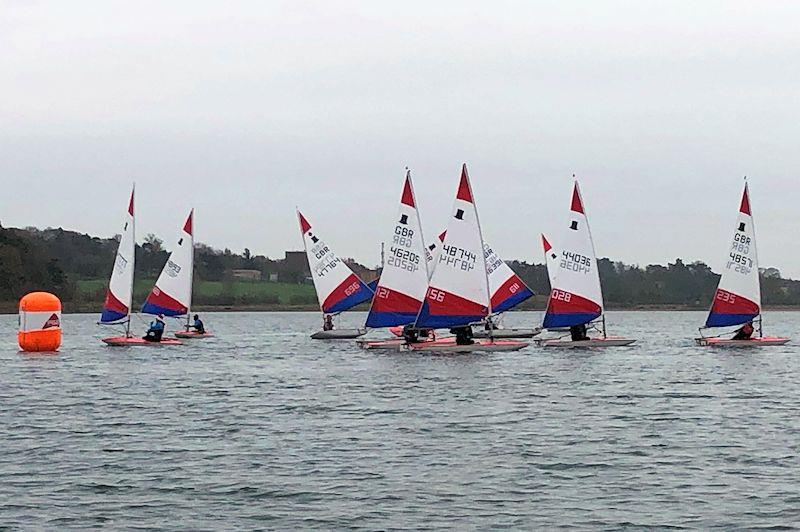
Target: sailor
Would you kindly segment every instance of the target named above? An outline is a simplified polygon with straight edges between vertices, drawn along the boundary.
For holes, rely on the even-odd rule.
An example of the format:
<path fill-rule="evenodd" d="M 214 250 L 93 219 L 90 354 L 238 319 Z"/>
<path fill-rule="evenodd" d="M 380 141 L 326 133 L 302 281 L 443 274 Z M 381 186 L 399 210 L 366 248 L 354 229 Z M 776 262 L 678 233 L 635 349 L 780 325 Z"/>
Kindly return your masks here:
<path fill-rule="evenodd" d="M 334 329 L 333 320 L 332 322 L 332 317 L 329 313 L 324 316 L 323 330 L 326 331 L 330 331 Z"/>
<path fill-rule="evenodd" d="M 581 324 L 579 325 L 571 326 L 569 330 L 570 330 L 571 340 L 574 341 L 579 341 L 588 340 L 586 324 Z"/>
<path fill-rule="evenodd" d="M 420 330 L 414 328 L 414 324 L 408 324 L 403 327 L 402 336 L 407 343 L 415 343 L 419 342 Z"/>
<path fill-rule="evenodd" d="M 456 336 L 456 345 L 471 345 L 474 343 L 473 338 L 473 334 L 471 326 L 467 325 L 467 326 L 453 328 L 449 331 Z"/>
<path fill-rule="evenodd" d="M 200 334 L 205 334 L 204 324 L 203 323 L 198 314 L 194 314 L 193 318 L 194 320 L 193 325 L 192 323 L 191 328 L 194 328 L 197 333 Z"/>
<path fill-rule="evenodd" d="M 162 338 L 165 328 L 165 324 L 163 320 L 163 315 L 159 314 L 150 324 L 145 336 L 143 338 L 144 340 L 152 342 L 160 342 Z"/>
<path fill-rule="evenodd" d="M 732 340 L 751 340 L 752 336 L 754 332 L 754 327 L 752 321 L 749 321 L 736 331 L 735 335 L 733 336 Z"/>

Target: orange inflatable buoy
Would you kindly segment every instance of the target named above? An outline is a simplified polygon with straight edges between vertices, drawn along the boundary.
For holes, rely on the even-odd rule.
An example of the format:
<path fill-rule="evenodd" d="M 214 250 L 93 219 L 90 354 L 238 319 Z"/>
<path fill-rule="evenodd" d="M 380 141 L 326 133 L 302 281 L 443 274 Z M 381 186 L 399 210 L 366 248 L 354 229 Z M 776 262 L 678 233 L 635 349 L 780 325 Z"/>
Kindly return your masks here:
<path fill-rule="evenodd" d="M 19 302 L 19 323 L 18 342 L 23 351 L 29 352 L 56 351 L 61 345 L 61 301 L 55 295 L 45 292 L 34 292 L 26 295 Z"/>

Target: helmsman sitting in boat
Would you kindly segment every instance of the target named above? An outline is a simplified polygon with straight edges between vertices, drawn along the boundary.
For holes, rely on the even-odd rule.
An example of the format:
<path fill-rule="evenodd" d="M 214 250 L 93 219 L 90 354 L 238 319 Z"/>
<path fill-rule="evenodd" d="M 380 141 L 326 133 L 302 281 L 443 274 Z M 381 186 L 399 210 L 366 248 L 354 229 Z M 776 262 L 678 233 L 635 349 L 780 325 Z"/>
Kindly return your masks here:
<path fill-rule="evenodd" d="M 334 325 L 332 320 L 332 316 L 330 314 L 326 314 L 324 317 L 323 325 L 322 329 L 324 330 L 322 331 L 330 331 L 334 329 Z"/>
<path fill-rule="evenodd" d="M 190 327 L 195 329 L 195 331 L 199 334 L 205 334 L 204 324 L 203 323 L 198 314 L 193 315 L 194 322 Z"/>
<path fill-rule="evenodd" d="M 588 340 L 587 329 L 585 324 L 579 324 L 581 325 L 576 325 L 569 328 L 572 341 L 581 341 Z"/>
<path fill-rule="evenodd" d="M 736 332 L 732 339 L 733 340 L 751 340 L 752 336 L 755 331 L 752 321 L 746 323 L 740 328 Z"/>
<path fill-rule="evenodd" d="M 165 328 L 165 324 L 163 320 L 163 315 L 158 315 L 155 320 L 151 322 L 148 330 L 143 338 L 144 340 L 152 342 L 160 342 L 162 338 Z"/>
<path fill-rule="evenodd" d="M 470 345 L 474 344 L 472 327 L 469 325 L 461 327 L 457 327 L 450 329 L 450 332 L 456 336 L 456 345 Z"/>

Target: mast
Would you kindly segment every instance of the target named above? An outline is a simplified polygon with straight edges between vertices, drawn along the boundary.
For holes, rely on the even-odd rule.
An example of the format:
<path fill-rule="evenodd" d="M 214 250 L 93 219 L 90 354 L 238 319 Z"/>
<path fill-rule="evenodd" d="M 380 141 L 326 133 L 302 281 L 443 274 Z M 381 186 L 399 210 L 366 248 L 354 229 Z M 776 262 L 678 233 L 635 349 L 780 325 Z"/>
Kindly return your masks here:
<path fill-rule="evenodd" d="M 186 331 L 189 331 L 190 326 L 191 306 L 192 302 L 193 288 L 195 251 L 194 244 L 195 224 L 194 215 L 194 208 L 192 208 L 189 215 L 192 222 L 192 231 L 190 237 L 190 244 L 191 248 L 190 257 L 190 269 L 189 296 L 187 308 L 186 325 Z"/>
<path fill-rule="evenodd" d="M 600 304 L 602 312 L 601 318 L 601 322 L 603 337 L 607 339 L 604 299 L 602 293 L 602 284 L 599 278 L 599 267 L 595 248 L 588 215 L 586 212 L 585 202 L 583 201 L 582 194 L 578 181 L 574 173 L 573 178 L 582 209 L 584 216 L 592 252 L 595 268 L 597 268 L 598 282 L 600 286 Z"/>
<path fill-rule="evenodd" d="M 493 330 L 494 328 L 491 322 L 492 311 L 491 290 L 489 283 L 489 278 L 486 266 L 486 260 L 484 250 L 484 241 L 476 202 L 474 198 L 474 194 L 472 194 L 472 202 L 474 206 L 476 221 L 480 242 L 480 257 L 482 258 L 483 266 L 483 271 L 486 278 L 486 288 L 488 303 L 488 310 L 487 319 L 490 320 L 489 335 L 490 342 L 493 339 Z M 463 163 L 463 171 L 467 176 L 471 191 L 471 183 L 469 180 L 466 163 Z"/>
<path fill-rule="evenodd" d="M 131 326 L 131 316 L 133 305 L 133 297 L 135 273 L 136 251 L 136 236 L 135 225 L 136 221 L 135 210 L 135 183 L 134 181 L 131 194 L 131 210 L 132 212 L 131 216 L 132 222 L 131 235 L 133 243 L 133 251 L 131 259 L 131 271 L 129 291 L 131 304 L 129 305 L 126 326 L 126 338 L 131 336 L 130 330 Z"/>

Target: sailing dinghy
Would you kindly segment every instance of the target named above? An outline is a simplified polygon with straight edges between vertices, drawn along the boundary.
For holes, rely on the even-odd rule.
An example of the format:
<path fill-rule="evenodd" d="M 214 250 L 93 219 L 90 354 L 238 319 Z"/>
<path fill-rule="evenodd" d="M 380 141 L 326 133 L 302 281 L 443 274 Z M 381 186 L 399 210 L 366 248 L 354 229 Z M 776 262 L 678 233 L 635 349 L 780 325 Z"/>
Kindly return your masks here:
<path fill-rule="evenodd" d="M 761 313 L 761 293 L 758 260 L 753 219 L 747 182 L 745 183 L 734 234 L 729 250 L 727 260 L 712 302 L 711 308 L 704 327 L 700 328 L 700 338 L 696 338 L 696 343 L 701 346 L 768 346 L 783 345 L 789 342 L 789 338 L 771 337 L 763 336 Z M 721 327 L 737 326 L 757 321 L 757 336 L 744 340 L 703 336 L 704 330 Z"/>
<path fill-rule="evenodd" d="M 417 317 L 427 290 L 429 277 L 429 267 L 420 219 L 410 174 L 407 170 L 399 208 L 392 234 L 391 243 L 365 324 L 369 328 L 388 328 L 397 336 L 402 336 L 403 326 L 413 324 Z M 365 341 L 358 342 L 361 347 L 367 349 L 393 349 L 405 343 L 404 338 L 392 338 L 387 340 Z M 427 341 L 426 337 L 420 337 L 420 341 Z"/>
<path fill-rule="evenodd" d="M 370 299 L 373 293 L 365 283 L 340 259 L 333 252 L 327 244 L 317 236 L 311 225 L 298 209 L 297 213 L 310 270 L 321 310 L 324 316 L 334 316 L 346 311 Z M 353 339 L 366 334 L 366 328 L 350 329 L 334 329 L 328 330 L 320 330 L 311 335 L 311 339 Z"/>
<path fill-rule="evenodd" d="M 494 251 L 490 244 L 484 241 L 484 257 L 486 262 L 491 296 L 491 305 L 493 314 L 477 325 L 473 335 L 477 338 L 530 338 L 540 333 L 542 328 L 511 328 L 499 327 L 498 323 L 500 315 L 533 296 L 533 292 L 524 282 Z M 431 271 L 438 260 L 439 252 L 447 231 L 446 230 L 439 234 L 439 245 L 431 244 L 428 248 L 428 260 L 431 264 Z"/>
<path fill-rule="evenodd" d="M 132 336 L 130 328 L 135 259 L 135 226 L 134 203 L 135 190 L 132 190 L 130 198 L 125 222 L 118 247 L 114 265 L 106 295 L 99 324 L 115 325 L 124 324 L 126 329 L 124 335 L 105 338 L 101 340 L 108 345 L 113 346 L 166 345 L 180 345 L 180 341 L 172 339 L 162 339 L 161 343 L 148 342 L 140 338 Z"/>
<path fill-rule="evenodd" d="M 569 225 L 561 241 L 557 260 L 548 263 L 548 269 L 553 268 L 554 272 L 549 272 L 551 283 L 551 292 L 542 327 L 551 330 L 562 330 L 573 326 L 590 325 L 599 320 L 602 336 L 575 341 L 561 338 L 542 339 L 537 342 L 540 346 L 565 348 L 586 347 L 603 347 L 624 346 L 632 344 L 635 340 L 626 338 L 608 336 L 605 324 L 602 293 L 593 241 L 577 179 L 574 184 L 570 210 Z"/>
<path fill-rule="evenodd" d="M 428 284 L 426 295 L 415 322 L 415 329 L 433 329 L 467 327 L 492 315 L 489 281 L 481 229 L 466 166 L 464 163 L 452 212 L 433 273 Z M 451 338 L 407 345 L 408 350 L 421 351 L 461 352 L 517 350 L 527 346 L 527 342 L 507 340 L 477 339 L 471 344 L 459 345 Z"/>
<path fill-rule="evenodd" d="M 208 332 L 201 334 L 191 330 L 189 326 L 191 310 L 194 256 L 194 244 L 193 209 L 189 214 L 177 237 L 175 246 L 168 258 L 153 288 L 147 298 L 142 308 L 143 313 L 155 315 L 162 315 L 175 318 L 186 317 L 185 330 L 176 332 L 175 336 L 179 338 L 204 338 L 214 336 Z"/>

